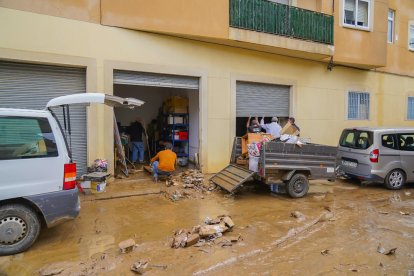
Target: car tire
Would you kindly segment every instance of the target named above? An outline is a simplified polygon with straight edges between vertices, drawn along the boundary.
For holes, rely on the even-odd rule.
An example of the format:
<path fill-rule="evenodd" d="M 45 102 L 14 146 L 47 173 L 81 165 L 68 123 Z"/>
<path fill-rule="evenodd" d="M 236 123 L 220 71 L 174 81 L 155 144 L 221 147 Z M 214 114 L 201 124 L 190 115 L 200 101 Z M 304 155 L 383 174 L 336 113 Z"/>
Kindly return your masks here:
<path fill-rule="evenodd" d="M 41 226 L 38 216 L 32 209 L 20 204 L 8 204 L 0 207 L 0 256 L 16 254 L 26 250 L 35 242 L 39 235 Z"/>
<path fill-rule="evenodd" d="M 309 189 L 309 182 L 307 176 L 303 174 L 295 174 L 289 181 L 287 184 L 287 191 L 290 197 L 295 198 L 300 198 L 306 195 Z"/>
<path fill-rule="evenodd" d="M 396 190 L 401 189 L 405 184 L 405 174 L 402 170 L 396 169 L 388 173 L 388 174 L 385 179 L 385 184 L 387 188 L 387 189 Z"/>

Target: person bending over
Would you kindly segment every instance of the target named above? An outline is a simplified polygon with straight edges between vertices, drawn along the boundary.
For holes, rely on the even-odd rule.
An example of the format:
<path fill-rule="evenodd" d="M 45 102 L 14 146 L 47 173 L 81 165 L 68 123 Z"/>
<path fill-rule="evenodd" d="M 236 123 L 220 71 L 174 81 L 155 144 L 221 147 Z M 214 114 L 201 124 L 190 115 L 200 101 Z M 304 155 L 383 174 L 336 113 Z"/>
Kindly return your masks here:
<path fill-rule="evenodd" d="M 152 171 L 154 183 L 155 182 L 159 181 L 158 180 L 159 175 L 170 175 L 175 171 L 175 167 L 177 158 L 177 154 L 172 151 L 172 145 L 170 144 L 166 144 L 165 146 L 165 150 L 158 152 L 156 156 L 151 159 L 152 167 Z"/>

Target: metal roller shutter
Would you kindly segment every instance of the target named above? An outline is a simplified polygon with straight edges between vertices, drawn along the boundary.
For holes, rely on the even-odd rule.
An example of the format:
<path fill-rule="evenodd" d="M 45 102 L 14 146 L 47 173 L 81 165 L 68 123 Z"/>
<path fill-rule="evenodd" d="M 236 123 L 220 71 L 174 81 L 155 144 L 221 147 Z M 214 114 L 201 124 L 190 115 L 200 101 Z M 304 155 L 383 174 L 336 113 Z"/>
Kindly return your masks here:
<path fill-rule="evenodd" d="M 290 91 L 290 86 L 276 85 L 248 82 L 236 82 L 236 116 L 239 117 L 260 116 L 273 117 L 271 116 L 288 117 L 289 115 Z"/>
<path fill-rule="evenodd" d="M 145 86 L 168 87 L 174 88 L 195 89 L 199 90 L 199 78 L 195 77 L 163 74 L 140 72 L 118 70 L 114 70 L 114 84 L 138 85 Z"/>
<path fill-rule="evenodd" d="M 69 94 L 82 93 L 86 92 L 86 68 L 75 68 L 10 62 L 0 61 L 0 107 L 38 109 L 44 109 L 48 101 L 52 98 Z M 72 151 L 74 160 L 77 164 L 78 175 L 85 173 L 87 166 L 87 138 L 86 111 L 86 107 L 70 107 L 72 138 Z M 61 109 L 59 108 L 55 112 L 63 127 L 63 118 Z"/>

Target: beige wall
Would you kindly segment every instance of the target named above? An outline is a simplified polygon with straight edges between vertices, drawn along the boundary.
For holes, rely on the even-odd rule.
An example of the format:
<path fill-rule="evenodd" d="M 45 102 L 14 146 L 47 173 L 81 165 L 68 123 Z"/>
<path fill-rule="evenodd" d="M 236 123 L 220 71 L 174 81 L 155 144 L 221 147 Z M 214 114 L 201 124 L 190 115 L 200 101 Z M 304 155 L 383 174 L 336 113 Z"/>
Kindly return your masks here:
<path fill-rule="evenodd" d="M 408 51 L 408 27 L 410 19 L 414 23 L 414 1 L 396 0 L 389 0 L 389 8 L 395 10 L 395 32 L 394 43 L 391 44 L 387 43 L 387 58 L 386 67 L 378 69 L 381 71 L 389 72 L 399 74 L 414 76 L 414 51 Z"/>
<path fill-rule="evenodd" d="M 100 0 L 0 0 L 0 7 L 3 7 L 20 10 L 55 16 L 72 19 L 96 23 L 100 23 Z"/>
<path fill-rule="evenodd" d="M 378 0 L 372 1 L 371 9 L 370 30 L 362 30 L 346 27 L 343 26 L 343 0 L 335 0 L 335 8 L 334 43 L 335 47 L 334 62 L 340 64 L 348 65 L 363 68 L 375 68 L 385 66 L 387 59 L 387 45 L 386 41 L 387 29 L 387 22 L 388 0 Z"/>
<path fill-rule="evenodd" d="M 229 5 L 228 0 L 211 0 L 207 1 L 199 0 L 167 0 L 153 0 L 149 1 L 145 0 L 123 0 L 119 1 L 107 0 L 102 0 L 102 24 L 129 28 L 133 29 L 144 30 L 176 34 L 184 34 L 205 37 L 228 38 L 229 16 Z"/>
<path fill-rule="evenodd" d="M 406 96 L 413 94 L 414 78 L 393 75 L 376 72 L 340 67 L 334 67 L 333 71 L 328 71 L 325 63 L 292 58 L 277 55 L 179 38 L 111 27 L 54 17 L 0 8 L 0 54 L 0 58 L 49 63 L 78 64 L 88 68 L 87 79 L 90 92 L 94 89 L 108 93 L 113 93 L 112 72 L 114 68 L 119 69 L 187 75 L 200 77 L 200 148 L 204 171 L 216 172 L 228 163 L 232 140 L 235 133 L 235 80 L 254 80 L 271 83 L 291 84 L 293 93 L 291 115 L 295 116 L 302 131 L 302 136 L 311 138 L 313 142 L 336 145 L 341 130 L 345 127 L 369 125 L 402 126 L 412 125 L 413 121 L 405 121 L 406 107 Z M 88 137 L 89 141 L 88 158 L 91 161 L 99 157 L 113 159 L 112 109 L 100 106 L 91 106 L 88 115 Z M 349 89 L 370 92 L 372 105 L 369 121 L 346 121 L 346 94 Z M 82 60 L 91 60 L 90 65 Z"/>

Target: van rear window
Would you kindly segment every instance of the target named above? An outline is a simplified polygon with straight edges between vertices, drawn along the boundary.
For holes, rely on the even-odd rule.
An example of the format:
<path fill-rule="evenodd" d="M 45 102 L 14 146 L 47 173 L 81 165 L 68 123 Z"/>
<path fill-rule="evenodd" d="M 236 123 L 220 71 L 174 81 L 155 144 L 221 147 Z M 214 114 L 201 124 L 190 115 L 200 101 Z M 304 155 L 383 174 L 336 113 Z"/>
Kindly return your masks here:
<path fill-rule="evenodd" d="M 11 117 L 7 116 L 5 117 L 0 117 L 0 160 L 31 158 L 53 157 L 58 156 L 58 151 L 53 133 L 47 118 L 21 117 Z"/>
<path fill-rule="evenodd" d="M 348 130 L 344 130 L 341 136 L 340 141 L 340 146 L 349 148 L 360 149 L 368 149 L 373 143 L 373 133 L 369 131 L 354 130 L 346 129 Z"/>

